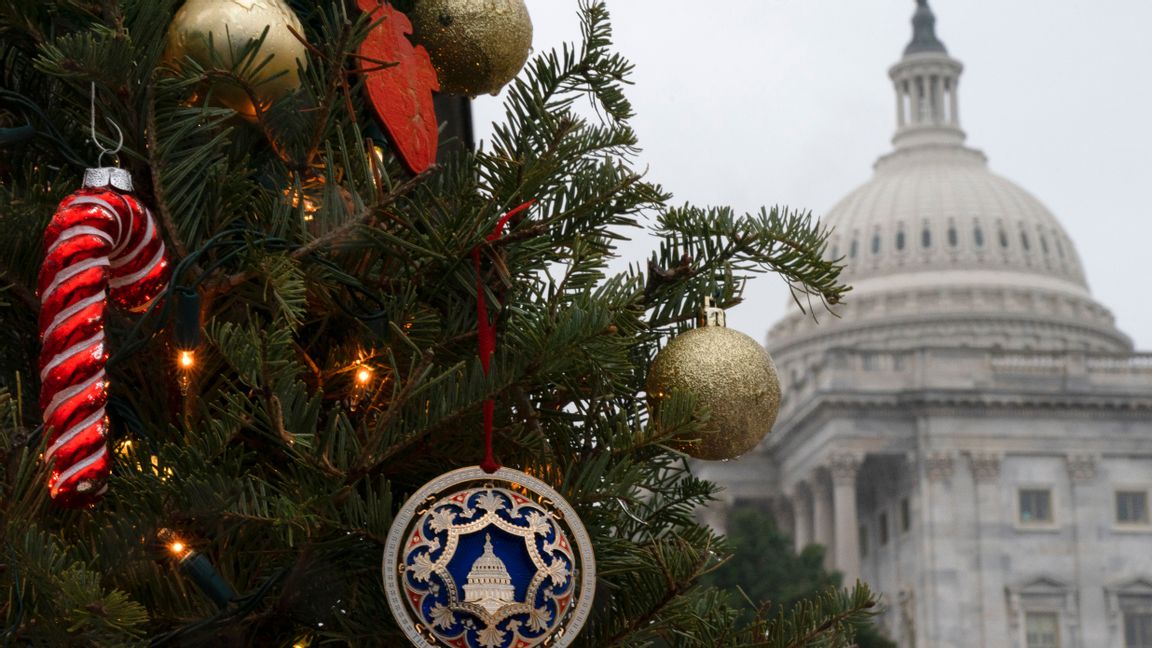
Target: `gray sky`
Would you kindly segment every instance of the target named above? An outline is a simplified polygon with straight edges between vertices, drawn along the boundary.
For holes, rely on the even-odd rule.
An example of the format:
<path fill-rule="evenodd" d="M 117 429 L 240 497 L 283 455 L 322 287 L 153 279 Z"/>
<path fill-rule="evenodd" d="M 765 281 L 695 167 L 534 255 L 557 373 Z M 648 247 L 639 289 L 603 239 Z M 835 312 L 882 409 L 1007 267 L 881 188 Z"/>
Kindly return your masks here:
<path fill-rule="evenodd" d="M 632 123 L 639 136 L 650 178 L 675 194 L 674 203 L 729 205 L 742 212 L 776 204 L 812 210 L 818 217 L 870 176 L 873 160 L 889 150 L 896 104 L 887 73 L 911 36 L 912 0 L 729 0 L 711 5 L 694 0 L 610 0 L 617 49 L 637 65 L 630 96 L 637 114 Z M 987 153 L 991 169 L 1026 188 L 1053 212 L 1077 244 L 1094 296 L 1116 314 L 1118 326 L 1143 350 L 1152 350 L 1152 226 L 1152 42 L 1152 0 L 932 0 L 939 38 L 966 67 L 959 86 L 960 116 L 970 145 Z M 768 327 L 783 315 L 788 298 L 783 282 L 772 275 L 753 280 L 742 304 L 728 312 L 728 324 L 762 341 Z M 579 38 L 576 0 L 526 0 L 534 22 L 534 49 L 543 51 Z M 481 97 L 473 103 L 479 139 L 485 139 L 502 112 L 499 98 Z M 653 245 L 639 239 L 621 251 L 628 260 L 643 260 Z"/>

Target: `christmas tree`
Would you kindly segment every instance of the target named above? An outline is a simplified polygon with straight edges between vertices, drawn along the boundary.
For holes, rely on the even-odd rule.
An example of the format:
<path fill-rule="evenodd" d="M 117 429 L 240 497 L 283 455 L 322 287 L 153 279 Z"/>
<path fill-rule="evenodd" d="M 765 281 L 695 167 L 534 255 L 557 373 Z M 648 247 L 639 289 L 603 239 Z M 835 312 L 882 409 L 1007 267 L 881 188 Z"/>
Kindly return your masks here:
<path fill-rule="evenodd" d="M 383 126 L 374 104 L 431 92 L 418 73 L 421 51 L 390 37 L 402 23 L 373 2 L 294 1 L 280 26 L 259 22 L 253 42 L 237 36 L 250 26 L 218 19 L 204 53 L 172 46 L 178 0 L 25 1 L 0 7 L 0 143 L 6 155 L 0 170 L 0 320 L 8 333 L 0 344 L 0 567 L 6 645 L 406 645 L 408 638 L 390 611 L 381 572 L 383 551 L 401 504 L 430 479 L 489 457 L 554 489 L 581 521 L 596 559 L 583 628 L 556 639 L 573 646 L 845 645 L 876 603 L 866 587 L 823 595 L 734 629 L 741 606 L 698 580 L 726 559 L 724 540 L 693 517 L 717 488 L 693 476 L 685 442 L 719 433 L 691 393 L 667 393 L 655 408 L 645 388 L 649 365 L 667 342 L 692 327 L 704 298 L 732 307 L 751 274 L 776 273 L 806 308 L 840 300 L 839 266 L 823 258 L 826 233 L 808 215 L 778 208 L 740 217 L 724 209 L 669 205 L 670 195 L 631 166 L 637 145 L 625 92 L 631 65 L 612 51 L 607 11 L 599 2 L 581 6 L 584 43 L 535 56 L 509 87 L 505 121 L 479 150 L 450 146 L 428 167 L 427 111 L 417 106 Z M 643 227 L 656 235 L 659 247 L 621 273 L 607 272 L 618 243 Z M 115 162 L 131 175 L 131 191 L 110 171 L 76 195 L 86 168 L 101 166 Z M 506 625 L 470 641 L 504 648 L 515 629 Z M 506 574 L 487 536 L 477 566 Z M 216 6 L 267 9 L 273 0 L 217 0 Z M 395 69 L 392 85 L 373 88 L 373 75 Z M 96 275 L 83 299 L 69 282 Z M 144 237 L 127 252 L 112 244 L 129 235 Z M 485 402 L 492 402 L 491 443 L 485 441 Z M 111 257 L 86 252 L 89 243 L 113 248 Z M 563 607 L 528 624 L 557 622 Z M 496 581 L 484 604 L 505 595 Z M 88 415 L 60 413 L 72 401 Z M 554 584 L 570 575 L 551 564 Z M 590 100 L 593 120 L 575 107 Z"/>

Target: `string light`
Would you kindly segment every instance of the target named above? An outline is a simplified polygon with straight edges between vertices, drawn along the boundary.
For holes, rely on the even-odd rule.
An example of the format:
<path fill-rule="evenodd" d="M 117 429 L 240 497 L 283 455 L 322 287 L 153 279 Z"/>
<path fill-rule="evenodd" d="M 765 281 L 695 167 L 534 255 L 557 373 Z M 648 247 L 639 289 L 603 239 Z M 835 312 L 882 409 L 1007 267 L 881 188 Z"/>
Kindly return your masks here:
<path fill-rule="evenodd" d="M 373 140 L 367 140 L 368 148 L 368 158 L 371 175 L 374 185 L 379 189 L 387 186 L 386 179 L 386 152 L 385 148 Z"/>
<path fill-rule="evenodd" d="M 196 351 L 201 342 L 200 307 L 200 296 L 194 289 L 179 286 L 175 289 L 174 342 L 176 350 L 176 363 L 178 374 L 178 381 L 182 395 L 186 396 L 190 388 L 192 377 L 197 365 Z"/>
<path fill-rule="evenodd" d="M 294 180 L 284 191 L 284 195 L 292 208 L 300 210 L 304 222 L 311 222 L 316 212 L 320 210 L 321 204 L 313 197 L 323 190 L 324 180 L 323 176 L 309 174 L 300 181 Z"/>
<path fill-rule="evenodd" d="M 163 528 L 157 531 L 157 537 L 176 560 L 181 571 L 194 582 L 199 589 L 221 608 L 226 607 L 237 595 L 235 591 L 223 578 L 206 556 L 191 549 L 185 541 L 180 538 L 170 529 Z"/>
<path fill-rule="evenodd" d="M 289 202 L 293 208 L 302 209 L 303 215 L 304 222 L 312 222 L 314 215 L 319 209 L 319 204 L 310 197 L 304 194 L 302 189 L 300 192 L 290 188 L 285 191 L 285 196 L 289 198 Z"/>
<path fill-rule="evenodd" d="M 166 528 L 162 528 L 157 532 L 157 536 L 173 556 L 178 560 L 182 560 L 188 557 L 192 552 L 191 548 L 172 530 Z"/>
<path fill-rule="evenodd" d="M 196 365 L 195 350 L 182 349 L 177 351 L 178 382 L 182 396 L 187 396 L 191 383 L 192 374 Z"/>
<path fill-rule="evenodd" d="M 116 447 L 115 451 L 117 455 L 125 464 L 134 465 L 137 472 L 144 472 L 145 468 L 138 459 L 132 439 L 123 439 Z M 162 482 L 175 475 L 174 470 L 168 466 L 161 466 L 157 455 L 149 455 L 148 460 L 149 468 L 152 474 L 160 477 Z"/>
<path fill-rule="evenodd" d="M 349 402 L 350 409 L 354 411 L 360 402 L 362 402 L 369 394 L 372 388 L 374 375 L 374 369 L 362 361 L 355 365 L 353 373 L 353 382 Z"/>

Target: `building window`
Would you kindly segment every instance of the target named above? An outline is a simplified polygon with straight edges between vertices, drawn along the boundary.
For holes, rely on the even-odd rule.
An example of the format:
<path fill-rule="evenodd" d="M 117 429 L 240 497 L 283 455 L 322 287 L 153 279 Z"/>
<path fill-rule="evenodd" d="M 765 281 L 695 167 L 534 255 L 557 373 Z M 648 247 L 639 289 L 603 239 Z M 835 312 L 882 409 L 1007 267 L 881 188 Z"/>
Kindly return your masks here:
<path fill-rule="evenodd" d="M 867 556 L 869 548 L 868 543 L 868 535 L 866 526 L 862 525 L 858 528 L 859 538 L 859 551 L 861 556 Z"/>
<path fill-rule="evenodd" d="M 1009 240 L 1007 234 L 1002 228 L 999 232 L 999 237 L 1000 243 L 1003 248 L 1007 248 L 1009 245 Z"/>
<path fill-rule="evenodd" d="M 872 254 L 878 254 L 880 250 L 881 241 L 880 236 L 877 232 L 874 236 L 872 240 Z"/>
<path fill-rule="evenodd" d="M 1117 491 L 1115 495 L 1116 505 L 1116 522 L 1122 524 L 1149 524 L 1149 518 L 1147 491 Z"/>
<path fill-rule="evenodd" d="M 981 228 L 977 225 L 974 230 L 974 240 L 977 247 L 982 247 L 984 244 L 984 238 L 983 233 Z"/>
<path fill-rule="evenodd" d="M 905 245 L 905 235 L 903 231 L 899 231 L 896 236 L 896 250 L 903 250 Z"/>
<path fill-rule="evenodd" d="M 850 245 L 850 258 L 856 258 L 858 250 L 858 245 L 857 240 L 853 239 Z"/>
<path fill-rule="evenodd" d="M 888 517 L 886 512 L 884 513 L 880 513 L 878 520 L 878 527 L 879 545 L 884 546 L 888 543 L 889 537 Z"/>
<path fill-rule="evenodd" d="M 1060 635 L 1058 625 L 1058 615 L 1054 612 L 1026 612 L 1025 619 L 1026 648 L 1060 648 Z"/>
<path fill-rule="evenodd" d="M 1042 251 L 1046 256 L 1049 252 L 1049 250 L 1046 237 L 1042 233 L 1039 238 Z"/>
<path fill-rule="evenodd" d="M 907 532 L 910 528 L 911 524 L 910 503 L 909 499 L 906 497 L 901 499 L 900 504 L 900 527 L 902 532 Z"/>
<path fill-rule="evenodd" d="M 1020 489 L 1019 494 L 1019 521 L 1024 524 L 1037 524 L 1053 522 L 1051 500 L 1051 491 L 1047 489 Z"/>
<path fill-rule="evenodd" d="M 958 237 L 957 230 L 953 227 L 949 227 L 948 232 L 948 242 L 951 247 L 956 247 L 958 244 Z"/>
<path fill-rule="evenodd" d="M 926 228 L 922 230 L 921 242 L 922 240 L 922 247 L 926 248 L 930 247 L 931 243 L 931 233 L 929 229 Z"/>
<path fill-rule="evenodd" d="M 1030 242 L 1026 232 L 1021 231 L 1021 242 L 1023 247 L 1026 251 L 1030 249 Z"/>
<path fill-rule="evenodd" d="M 1124 617 L 1124 632 L 1125 648 L 1152 648 L 1152 612 L 1125 612 Z"/>

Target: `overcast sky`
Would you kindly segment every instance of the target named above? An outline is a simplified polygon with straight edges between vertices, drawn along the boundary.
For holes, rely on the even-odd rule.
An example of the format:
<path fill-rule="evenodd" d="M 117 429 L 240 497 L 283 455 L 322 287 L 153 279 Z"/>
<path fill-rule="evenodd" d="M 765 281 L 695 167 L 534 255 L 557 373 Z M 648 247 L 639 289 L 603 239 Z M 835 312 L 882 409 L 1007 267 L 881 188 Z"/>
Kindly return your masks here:
<path fill-rule="evenodd" d="M 873 160 L 890 149 L 896 105 L 886 69 L 898 60 L 911 34 L 912 0 L 729 0 L 711 5 L 694 0 L 608 0 L 618 49 L 637 66 L 629 96 L 637 114 L 632 123 L 639 136 L 650 178 L 675 194 L 674 203 L 729 205 L 742 212 L 778 204 L 810 210 L 820 216 L 851 190 L 870 179 Z M 987 153 L 991 170 L 1023 186 L 1051 210 L 1077 244 L 1094 296 L 1116 314 L 1118 326 L 1135 340 L 1137 349 L 1152 351 L 1152 89 L 1152 0 L 932 0 L 939 38 L 966 67 L 959 86 L 960 116 L 970 145 Z M 741 305 L 729 311 L 728 324 L 762 341 L 769 326 L 783 315 L 788 298 L 782 281 L 772 275 L 754 279 Z M 534 48 L 539 52 L 579 38 L 576 0 L 526 0 L 534 23 Z M 502 116 L 499 98 L 481 97 L 474 104 L 478 138 L 487 138 L 490 122 Z M 631 260 L 645 259 L 652 244 L 638 240 L 622 251 Z"/>

